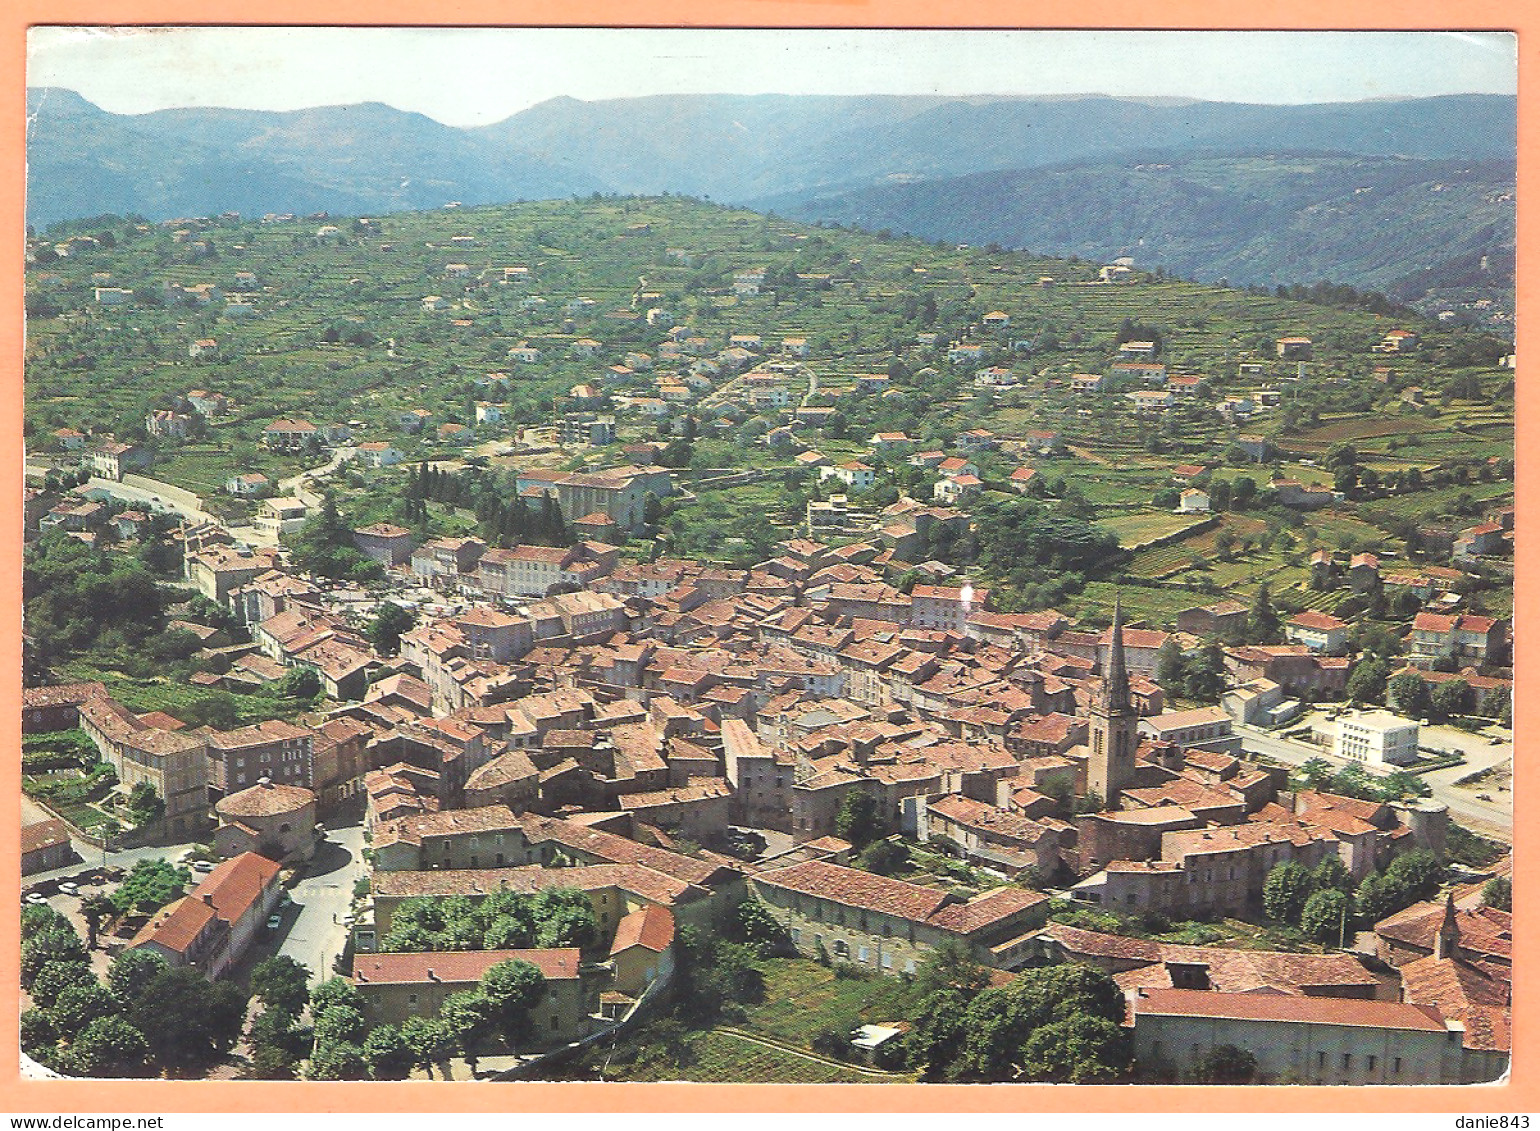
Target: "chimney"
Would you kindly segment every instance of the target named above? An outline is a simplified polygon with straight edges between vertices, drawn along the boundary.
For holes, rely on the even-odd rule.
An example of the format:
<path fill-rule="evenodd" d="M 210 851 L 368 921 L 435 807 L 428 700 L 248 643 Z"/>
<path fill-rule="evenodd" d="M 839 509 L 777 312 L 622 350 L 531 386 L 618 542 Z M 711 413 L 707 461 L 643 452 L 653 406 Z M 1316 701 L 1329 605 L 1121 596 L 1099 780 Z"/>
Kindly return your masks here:
<path fill-rule="evenodd" d="M 432 968 L 428 968 L 426 972 L 427 978 L 431 981 L 437 982 L 441 980 Z"/>

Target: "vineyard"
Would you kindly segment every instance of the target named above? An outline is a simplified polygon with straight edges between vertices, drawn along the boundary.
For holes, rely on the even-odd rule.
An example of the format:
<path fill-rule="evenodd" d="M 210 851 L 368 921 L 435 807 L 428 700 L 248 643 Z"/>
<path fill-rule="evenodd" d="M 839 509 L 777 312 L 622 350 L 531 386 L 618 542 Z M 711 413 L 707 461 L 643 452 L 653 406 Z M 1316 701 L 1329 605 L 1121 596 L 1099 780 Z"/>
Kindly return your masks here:
<path fill-rule="evenodd" d="M 820 1084 L 904 1082 L 908 1077 L 868 1073 L 794 1050 L 762 1042 L 735 1032 L 714 1030 L 702 1032 L 666 1049 L 649 1048 L 629 1064 L 612 1061 L 607 1074 L 608 1079 L 644 1082 L 685 1081 L 719 1083 L 743 1083 Z"/>

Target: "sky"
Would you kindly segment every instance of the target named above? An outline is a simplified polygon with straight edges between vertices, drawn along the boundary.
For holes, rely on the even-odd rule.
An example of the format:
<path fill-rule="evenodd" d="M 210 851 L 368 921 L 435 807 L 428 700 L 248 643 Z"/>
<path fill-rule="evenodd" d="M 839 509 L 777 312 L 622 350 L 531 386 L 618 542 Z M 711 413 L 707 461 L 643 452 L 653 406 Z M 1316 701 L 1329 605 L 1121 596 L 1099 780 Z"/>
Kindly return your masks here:
<path fill-rule="evenodd" d="M 381 28 L 43 28 L 28 33 L 28 85 L 69 88 L 111 113 L 141 113 L 169 107 L 211 106 L 274 110 L 375 101 L 461 127 L 489 124 L 556 95 L 591 100 L 677 93 L 1040 95 L 1092 93 L 1266 103 L 1304 103 L 1471 92 L 1514 94 L 1517 86 L 1516 38 L 1506 33 L 1420 32 L 1219 32 Z"/>

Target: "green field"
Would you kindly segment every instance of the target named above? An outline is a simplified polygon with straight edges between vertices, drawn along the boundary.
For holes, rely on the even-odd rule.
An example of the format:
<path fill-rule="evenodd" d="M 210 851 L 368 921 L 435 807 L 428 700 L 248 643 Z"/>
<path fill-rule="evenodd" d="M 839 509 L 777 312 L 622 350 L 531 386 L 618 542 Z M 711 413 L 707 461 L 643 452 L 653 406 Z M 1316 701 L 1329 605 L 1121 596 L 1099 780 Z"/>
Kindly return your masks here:
<path fill-rule="evenodd" d="M 1119 514 L 1098 518 L 1098 525 L 1117 535 L 1120 544 L 1126 548 L 1142 545 L 1155 539 L 1175 534 L 1206 521 L 1206 516 L 1182 515 L 1164 511 L 1149 511 L 1130 514 Z"/>
<path fill-rule="evenodd" d="M 764 1045 L 734 1033 L 709 1031 L 692 1035 L 673 1047 L 652 1046 L 641 1053 L 632 1061 L 612 1057 L 603 1079 L 614 1082 L 666 1082 L 814 1084 L 890 1083 L 912 1081 L 913 1077 L 866 1073 L 786 1050 Z"/>
<path fill-rule="evenodd" d="M 838 977 L 832 969 L 802 958 L 772 958 L 759 961 L 766 989 L 760 1001 L 743 1006 L 742 1017 L 706 1030 L 668 1026 L 663 1040 L 645 1040 L 649 1029 L 624 1041 L 609 1055 L 590 1054 L 583 1063 L 590 1070 L 605 1062 L 605 1080 L 661 1081 L 666 1080 L 783 1083 L 877 1083 L 910 1080 L 914 1077 L 841 1066 L 810 1050 L 812 1037 L 828 1030 L 844 1033 L 861 1024 L 892 1020 L 901 1015 L 905 983 L 899 979 L 876 977 Z"/>

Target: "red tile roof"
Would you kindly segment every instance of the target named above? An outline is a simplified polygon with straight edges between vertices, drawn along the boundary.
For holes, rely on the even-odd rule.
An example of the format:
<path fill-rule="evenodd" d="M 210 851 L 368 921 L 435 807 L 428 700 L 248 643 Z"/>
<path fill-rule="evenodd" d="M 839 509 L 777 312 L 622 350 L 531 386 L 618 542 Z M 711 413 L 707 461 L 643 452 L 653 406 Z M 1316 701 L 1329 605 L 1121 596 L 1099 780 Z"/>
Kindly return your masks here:
<path fill-rule="evenodd" d="M 755 883 L 820 898 L 848 906 L 924 922 L 950 899 L 946 893 L 898 880 L 815 860 L 756 876 Z"/>
<path fill-rule="evenodd" d="M 1177 989 L 1148 989 L 1134 999 L 1134 1015 L 1185 1016 L 1265 1022 L 1332 1025 L 1353 1028 L 1410 1030 L 1441 1033 L 1447 1031 L 1442 1015 L 1434 1007 L 1371 1000 L 1251 993 L 1222 993 L 1210 991 Z"/>
<path fill-rule="evenodd" d="M 68 842 L 70 838 L 69 828 L 61 819 L 50 819 L 24 826 L 21 831 L 21 851 L 23 855 Z"/>
<path fill-rule="evenodd" d="M 518 960 L 534 965 L 548 980 L 570 980 L 578 977 L 580 951 L 576 948 L 542 949 L 385 953 L 355 955 L 353 973 L 354 984 L 413 984 L 435 982 L 459 985 L 468 985 L 478 983 L 488 969 L 505 961 Z"/>
<path fill-rule="evenodd" d="M 612 956 L 634 947 L 639 946 L 651 951 L 661 953 L 672 944 L 675 933 L 673 915 L 666 907 L 652 906 L 628 914 L 619 922 L 610 951 Z"/>
<path fill-rule="evenodd" d="M 190 898 L 201 900 L 205 898 L 220 918 L 232 923 L 237 922 L 259 899 L 262 893 L 280 872 L 280 864 L 252 852 L 245 852 L 222 863 L 199 884 Z"/>

